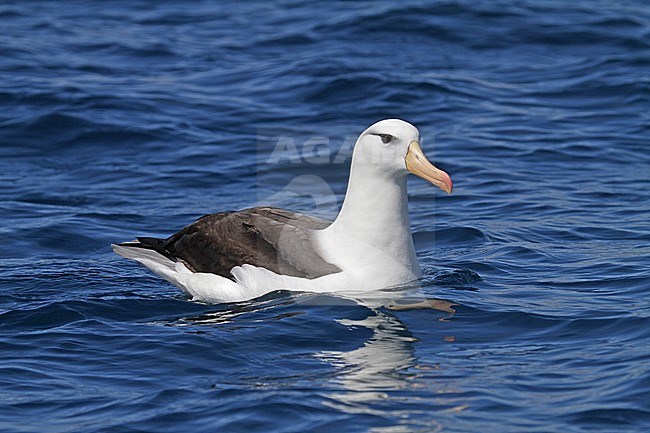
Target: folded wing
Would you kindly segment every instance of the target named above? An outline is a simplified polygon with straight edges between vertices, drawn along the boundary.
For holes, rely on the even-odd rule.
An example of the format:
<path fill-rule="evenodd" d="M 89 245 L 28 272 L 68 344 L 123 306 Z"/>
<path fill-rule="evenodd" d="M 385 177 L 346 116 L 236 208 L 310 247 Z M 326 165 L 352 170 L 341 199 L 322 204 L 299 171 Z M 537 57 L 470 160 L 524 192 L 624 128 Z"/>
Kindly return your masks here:
<path fill-rule="evenodd" d="M 206 215 L 173 235 L 166 239 L 149 238 L 139 237 L 137 241 L 124 243 L 122 246 L 151 249 L 172 260 L 184 262 L 188 268 L 196 272 L 212 273 L 232 279 L 231 269 L 246 264 L 265 268 L 280 274 L 312 279 L 341 271 L 338 267 L 324 260 L 319 251 L 319 246 L 313 231 L 327 228 L 332 223 L 326 220 L 271 207 L 256 207 L 234 212 L 224 212 Z"/>

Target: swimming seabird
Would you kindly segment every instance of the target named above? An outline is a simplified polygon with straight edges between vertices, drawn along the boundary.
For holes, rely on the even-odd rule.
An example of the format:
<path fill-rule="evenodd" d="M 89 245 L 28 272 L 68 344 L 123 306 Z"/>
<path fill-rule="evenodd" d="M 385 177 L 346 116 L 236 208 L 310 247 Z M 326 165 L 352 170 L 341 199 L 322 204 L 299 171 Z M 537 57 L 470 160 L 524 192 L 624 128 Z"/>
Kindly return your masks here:
<path fill-rule="evenodd" d="M 410 172 L 429 181 L 447 193 L 453 190 L 450 176 L 430 163 L 421 149 L 419 130 L 409 123 L 395 118 L 374 123 L 359 136 L 354 148 L 347 192 L 340 212 L 334 222 L 282 209 L 265 206 L 206 215 L 166 239 L 142 237 L 112 247 L 117 254 L 139 262 L 155 273 L 179 287 L 194 299 L 206 302 L 230 302 L 248 300 L 278 289 L 326 293 L 371 291 L 414 281 L 421 276 L 411 232 L 407 201 L 406 175 Z"/>

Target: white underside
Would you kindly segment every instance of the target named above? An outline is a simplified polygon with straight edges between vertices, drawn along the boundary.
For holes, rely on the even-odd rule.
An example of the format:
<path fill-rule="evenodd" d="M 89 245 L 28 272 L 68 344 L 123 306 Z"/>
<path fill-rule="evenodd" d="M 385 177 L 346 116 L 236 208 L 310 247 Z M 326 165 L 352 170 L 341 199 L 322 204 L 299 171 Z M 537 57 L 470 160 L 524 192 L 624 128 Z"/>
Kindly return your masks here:
<path fill-rule="evenodd" d="M 175 262 L 152 250 L 114 245 L 113 250 L 121 256 L 139 262 L 150 270 L 178 287 L 195 301 L 210 303 L 239 302 L 252 299 L 277 290 L 284 290 L 302 292 L 325 293 L 348 298 L 374 308 L 401 297 L 403 292 L 390 287 L 406 283 L 417 279 L 418 275 L 408 272 L 402 273 L 395 278 L 395 273 L 387 272 L 377 273 L 362 269 L 345 269 L 341 272 L 312 279 L 302 278 L 277 274 L 267 269 L 246 264 L 233 268 L 231 272 L 235 281 L 215 274 L 194 272 L 189 269 L 181 262 Z"/>

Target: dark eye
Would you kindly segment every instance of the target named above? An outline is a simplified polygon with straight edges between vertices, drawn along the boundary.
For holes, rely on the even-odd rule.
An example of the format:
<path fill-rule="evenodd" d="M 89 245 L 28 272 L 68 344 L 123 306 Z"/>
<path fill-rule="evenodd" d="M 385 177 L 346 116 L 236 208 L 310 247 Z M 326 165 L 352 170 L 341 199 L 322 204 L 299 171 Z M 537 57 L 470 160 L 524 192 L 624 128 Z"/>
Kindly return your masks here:
<path fill-rule="evenodd" d="M 392 135 L 388 134 L 377 134 L 381 139 L 384 144 L 390 143 L 393 138 L 394 138 Z"/>

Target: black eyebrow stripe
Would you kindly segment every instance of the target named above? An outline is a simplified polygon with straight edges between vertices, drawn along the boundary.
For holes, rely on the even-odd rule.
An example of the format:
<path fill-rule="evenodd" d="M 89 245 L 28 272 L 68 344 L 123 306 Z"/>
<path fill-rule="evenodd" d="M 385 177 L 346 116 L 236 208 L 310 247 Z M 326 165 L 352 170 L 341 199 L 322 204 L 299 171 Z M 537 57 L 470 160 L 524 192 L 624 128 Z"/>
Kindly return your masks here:
<path fill-rule="evenodd" d="M 396 137 L 390 134 L 372 133 L 370 134 L 373 135 L 380 136 L 382 143 L 387 144 L 391 142 L 391 141 Z"/>

